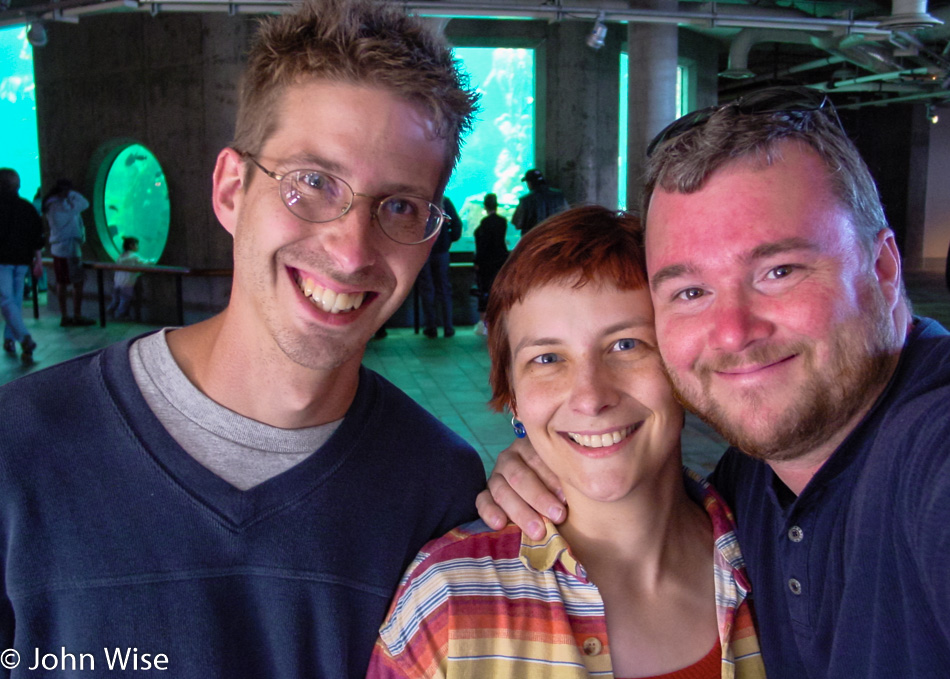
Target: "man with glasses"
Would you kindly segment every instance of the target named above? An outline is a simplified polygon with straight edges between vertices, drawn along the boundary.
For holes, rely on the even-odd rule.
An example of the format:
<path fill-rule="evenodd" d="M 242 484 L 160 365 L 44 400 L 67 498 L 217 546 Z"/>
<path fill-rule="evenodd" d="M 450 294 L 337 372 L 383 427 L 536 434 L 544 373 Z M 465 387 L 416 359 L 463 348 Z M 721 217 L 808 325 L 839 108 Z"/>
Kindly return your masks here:
<path fill-rule="evenodd" d="M 950 521 L 950 334 L 935 321 L 913 316 L 902 283 L 900 257 L 871 176 L 828 101 L 808 91 L 770 90 L 745 100 L 692 114 L 669 126 L 652 145 L 643 202 L 646 254 L 660 351 L 680 399 L 733 443 L 711 478 L 735 511 L 757 611 L 763 655 L 769 677 L 950 677 Z M 553 518 L 562 518 L 564 509 L 536 480 L 514 482 L 523 466 L 516 456 L 504 456 L 489 485 L 498 501 L 523 526 L 538 518 L 513 495 L 502 473 L 532 505 Z M 480 507 L 489 525 L 499 524 L 500 510 L 483 494 Z M 522 451 L 531 466 L 538 466 L 530 451 Z"/>
<path fill-rule="evenodd" d="M 395 387 L 360 364 L 368 339 L 404 300 L 446 217 L 438 206 L 475 104 L 444 42 L 398 9 L 370 1 L 325 0 L 264 22 L 247 58 L 234 143 L 218 155 L 213 177 L 214 213 L 234 239 L 234 280 L 227 309 L 207 321 L 113 346 L 27 378 L 0 391 L 3 416 L 0 454 L 0 648 L 18 651 L 27 669 L 36 653 L 92 654 L 98 670 L 120 657 L 185 677 L 362 677 L 380 624 L 402 572 L 424 542 L 473 517 L 475 495 L 484 485 L 484 472 L 475 451 Z"/>

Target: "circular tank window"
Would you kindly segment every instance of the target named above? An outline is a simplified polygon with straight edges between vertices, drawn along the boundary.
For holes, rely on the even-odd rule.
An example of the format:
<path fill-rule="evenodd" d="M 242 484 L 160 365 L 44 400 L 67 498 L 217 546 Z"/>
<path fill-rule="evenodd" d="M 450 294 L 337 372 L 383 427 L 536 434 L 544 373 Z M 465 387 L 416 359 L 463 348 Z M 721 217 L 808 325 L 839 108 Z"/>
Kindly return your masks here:
<path fill-rule="evenodd" d="M 104 184 L 98 182 L 97 191 L 101 189 L 101 203 L 96 206 L 96 224 L 100 239 L 107 254 L 114 260 L 122 254 L 123 238 L 134 237 L 139 241 L 138 256 L 149 262 L 158 262 L 168 239 L 170 207 L 166 178 L 159 162 L 149 150 L 140 144 L 132 143 L 123 145 L 113 150 L 104 164 L 107 169 Z"/>

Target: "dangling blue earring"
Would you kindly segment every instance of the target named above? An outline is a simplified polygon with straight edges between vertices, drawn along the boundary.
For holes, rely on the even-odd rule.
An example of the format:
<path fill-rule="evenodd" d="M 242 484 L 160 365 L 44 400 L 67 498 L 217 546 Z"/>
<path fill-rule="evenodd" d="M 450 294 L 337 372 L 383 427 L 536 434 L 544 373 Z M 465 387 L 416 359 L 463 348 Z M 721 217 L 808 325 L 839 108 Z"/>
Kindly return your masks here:
<path fill-rule="evenodd" d="M 517 438 L 526 438 L 526 430 L 524 426 L 521 422 L 517 420 L 515 415 L 512 414 L 511 423 L 514 433 Z"/>

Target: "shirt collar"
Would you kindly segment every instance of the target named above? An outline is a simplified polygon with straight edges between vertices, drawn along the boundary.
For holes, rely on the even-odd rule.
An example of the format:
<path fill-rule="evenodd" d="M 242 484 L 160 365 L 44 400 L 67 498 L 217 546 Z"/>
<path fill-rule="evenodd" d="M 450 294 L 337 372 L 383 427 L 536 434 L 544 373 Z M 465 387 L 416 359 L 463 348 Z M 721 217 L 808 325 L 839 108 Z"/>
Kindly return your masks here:
<path fill-rule="evenodd" d="M 538 571 L 544 571 L 553 570 L 559 562 L 565 571 L 582 581 L 587 582 L 586 572 L 583 567 L 574 557 L 567 542 L 548 519 L 544 519 L 545 535 L 539 540 L 534 540 L 522 531 L 521 544 L 519 555 L 520 560 L 529 570 Z"/>
<path fill-rule="evenodd" d="M 745 572 L 745 565 L 735 534 L 735 524 L 732 512 L 725 502 L 706 480 L 694 471 L 684 467 L 683 472 L 684 485 L 690 498 L 704 509 L 711 520 L 716 550 L 716 563 L 729 568 L 743 597 L 747 595 L 751 588 Z M 583 582 L 588 582 L 586 571 L 573 555 L 567 542 L 548 519 L 544 519 L 545 534 L 540 540 L 534 540 L 522 531 L 519 559 L 530 570 L 542 572 L 555 569 L 559 562 L 565 571 Z"/>

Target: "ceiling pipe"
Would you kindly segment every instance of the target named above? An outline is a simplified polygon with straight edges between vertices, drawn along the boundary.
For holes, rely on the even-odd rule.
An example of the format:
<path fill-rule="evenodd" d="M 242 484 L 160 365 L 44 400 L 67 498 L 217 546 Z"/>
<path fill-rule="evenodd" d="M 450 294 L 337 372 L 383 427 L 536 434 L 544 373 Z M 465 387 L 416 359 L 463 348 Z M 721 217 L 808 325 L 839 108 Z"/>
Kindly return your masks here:
<path fill-rule="evenodd" d="M 926 66 L 917 68 L 858 77 L 834 82 L 828 87 L 828 91 L 833 91 L 853 85 L 859 85 L 874 82 L 882 82 L 920 75 L 927 75 L 931 73 Z"/>
<path fill-rule="evenodd" d="M 921 93 L 920 89 L 914 89 L 906 83 L 892 82 L 877 82 L 849 86 L 844 88 L 831 88 L 826 85 L 809 85 L 808 87 L 817 91 L 825 93 L 832 93 L 839 95 L 837 100 L 842 101 L 841 96 L 847 94 L 870 93 L 904 95 L 911 93 Z M 838 107 L 837 102 L 834 106 Z"/>
<path fill-rule="evenodd" d="M 724 85 L 719 88 L 723 91 L 727 91 L 740 88 L 745 89 L 749 86 L 756 83 L 768 81 L 780 80 L 788 76 L 797 74 L 838 64 L 847 61 L 841 56 L 830 56 L 824 58 L 818 59 L 783 69 L 773 73 L 758 75 L 752 78 L 746 79 L 738 83 Z"/>
<path fill-rule="evenodd" d="M 804 17 L 813 18 L 813 16 L 803 11 L 789 8 L 762 7 L 755 5 L 743 4 L 740 9 L 742 14 L 753 17 L 787 18 L 791 19 Z M 682 11 L 713 14 L 719 14 L 724 12 L 724 8 L 729 8 L 730 4 L 713 2 L 694 3 L 690 2 L 680 2 L 678 8 Z"/>
<path fill-rule="evenodd" d="M 950 99 L 950 92 L 942 90 L 940 91 L 898 97 L 839 105 L 835 105 L 836 109 L 841 110 L 849 109 L 853 110 L 870 106 L 884 106 L 896 103 L 905 103 L 924 100 L 941 98 L 945 100 Z"/>
<path fill-rule="evenodd" d="M 750 51 L 755 44 L 780 42 L 781 43 L 816 45 L 811 35 L 801 31 L 781 31 L 745 28 L 741 30 L 733 39 L 730 46 L 727 69 L 719 74 L 720 77 L 734 79 L 746 79 L 755 77 L 755 73 L 748 68 L 748 59 Z"/>
<path fill-rule="evenodd" d="M 873 73 L 888 73 L 903 70 L 903 66 L 895 60 L 892 49 L 871 41 L 855 36 L 829 36 L 817 36 L 814 45 L 832 54 L 843 57 L 847 61 Z"/>
<path fill-rule="evenodd" d="M 567 6 L 559 3 L 547 5 L 513 3 L 509 0 L 481 1 L 453 0 L 404 0 L 401 4 L 406 10 L 423 16 L 503 18 L 530 18 L 554 21 L 569 19 L 595 19 L 603 11 L 606 21 L 706 27 L 765 28 L 797 30 L 853 32 L 887 34 L 876 27 L 877 22 L 851 19 L 816 18 L 803 13 L 754 8 L 744 5 L 703 5 L 707 10 L 696 11 L 694 4 L 686 3 L 673 10 L 634 9 L 620 2 L 586 2 L 579 0 L 577 5 Z M 277 13 L 294 9 L 295 0 L 251 0 L 247 3 L 231 0 L 133 0 L 132 4 L 138 11 L 175 11 L 249 13 Z M 47 18 L 55 10 L 82 7 L 84 12 L 116 11 L 115 5 L 87 0 L 61 0 L 57 2 L 39 2 L 0 13 L 0 26 L 28 23 L 38 15 Z M 123 2 L 122 8 L 130 6 Z"/>

